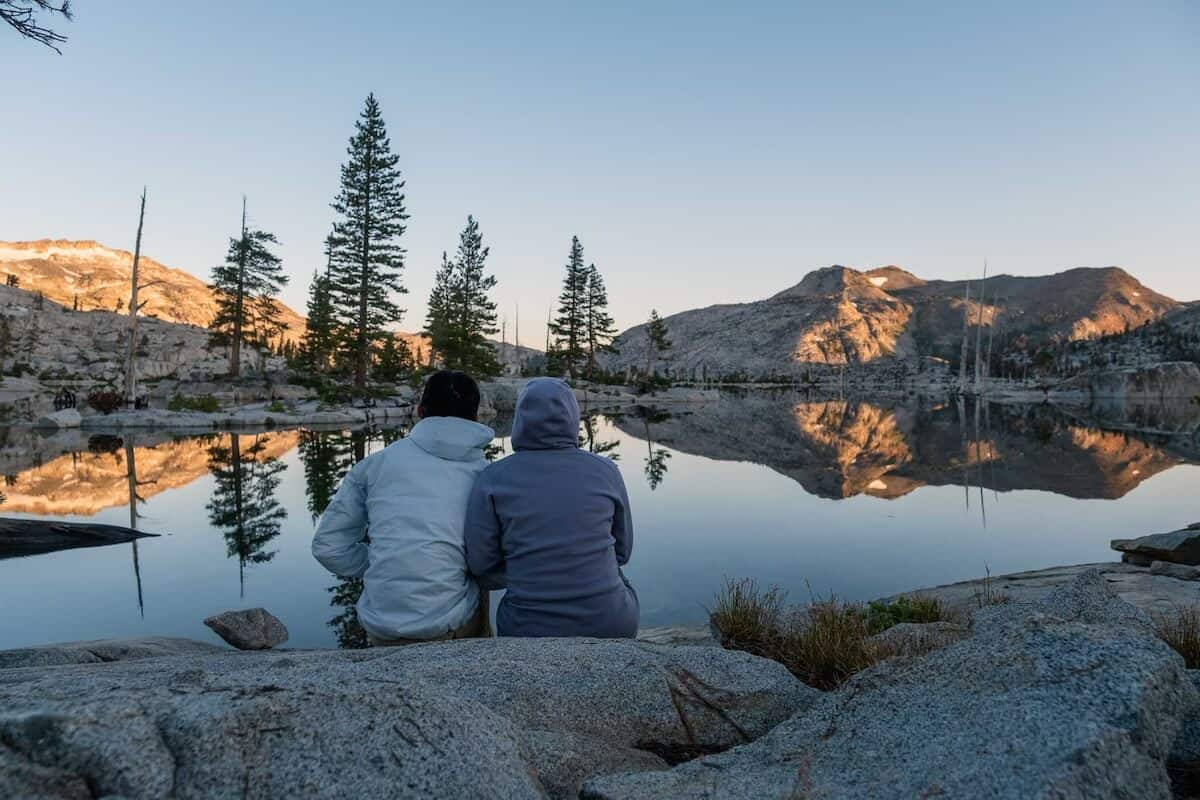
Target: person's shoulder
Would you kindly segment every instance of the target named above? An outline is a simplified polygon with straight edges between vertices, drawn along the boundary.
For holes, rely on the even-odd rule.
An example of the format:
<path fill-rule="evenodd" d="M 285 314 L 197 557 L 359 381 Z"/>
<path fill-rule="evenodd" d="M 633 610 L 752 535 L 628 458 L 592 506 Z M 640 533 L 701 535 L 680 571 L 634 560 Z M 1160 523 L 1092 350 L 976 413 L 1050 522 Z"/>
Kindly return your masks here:
<path fill-rule="evenodd" d="M 354 465 L 353 469 L 363 473 L 370 473 L 382 467 L 387 463 L 400 458 L 404 458 L 416 451 L 420 451 L 419 447 L 409 439 L 403 438 L 391 443 L 382 449 L 368 455 Z"/>

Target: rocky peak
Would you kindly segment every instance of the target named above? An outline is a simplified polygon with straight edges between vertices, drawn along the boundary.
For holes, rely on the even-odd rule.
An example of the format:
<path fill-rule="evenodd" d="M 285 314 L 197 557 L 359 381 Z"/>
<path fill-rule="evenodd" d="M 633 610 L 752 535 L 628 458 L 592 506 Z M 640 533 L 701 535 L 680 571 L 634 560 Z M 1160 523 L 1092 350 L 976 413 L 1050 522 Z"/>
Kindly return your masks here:
<path fill-rule="evenodd" d="M 840 265 L 834 265 L 808 273 L 800 283 L 775 295 L 771 299 L 802 298 L 818 298 L 839 296 L 850 299 L 861 297 L 878 300 L 893 300 L 864 273 L 851 267 Z"/>
<path fill-rule="evenodd" d="M 866 278 L 874 285 L 887 292 L 911 288 L 925 285 L 925 281 L 912 273 L 895 265 L 888 265 L 865 272 Z"/>

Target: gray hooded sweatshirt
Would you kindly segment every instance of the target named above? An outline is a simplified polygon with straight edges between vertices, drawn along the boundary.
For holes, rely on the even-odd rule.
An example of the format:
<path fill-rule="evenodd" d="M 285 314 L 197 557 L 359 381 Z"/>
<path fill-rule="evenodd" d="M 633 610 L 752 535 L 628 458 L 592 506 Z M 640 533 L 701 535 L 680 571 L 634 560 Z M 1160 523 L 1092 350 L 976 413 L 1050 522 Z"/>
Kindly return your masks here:
<path fill-rule="evenodd" d="M 512 437 L 513 454 L 487 467 L 477 480 L 468 504 L 465 533 L 467 566 L 475 576 L 506 585 L 507 591 L 497 610 L 497 633 L 503 636 L 582 636 L 615 638 L 637 636 L 639 610 L 637 596 L 618 570 L 631 558 L 632 521 L 627 492 L 617 466 L 611 461 L 578 448 L 579 408 L 573 392 L 562 380 L 543 378 L 529 382 L 518 397 Z"/>

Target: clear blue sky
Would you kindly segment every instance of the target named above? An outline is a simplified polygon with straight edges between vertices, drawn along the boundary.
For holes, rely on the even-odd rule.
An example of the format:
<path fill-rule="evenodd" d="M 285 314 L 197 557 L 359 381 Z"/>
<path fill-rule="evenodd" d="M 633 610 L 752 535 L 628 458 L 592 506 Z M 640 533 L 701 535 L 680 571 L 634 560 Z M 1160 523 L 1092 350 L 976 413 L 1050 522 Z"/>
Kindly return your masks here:
<path fill-rule="evenodd" d="M 235 230 L 243 191 L 254 223 L 277 233 L 293 284 L 283 298 L 302 310 L 309 276 L 319 263 L 347 138 L 369 90 L 379 97 L 409 188 L 407 329 L 419 328 L 434 269 L 470 212 L 480 219 L 509 325 L 520 302 L 523 340 L 538 344 L 573 233 L 606 276 L 619 325 L 640 323 L 653 305 L 667 313 L 712 303 L 760 298 L 793 284 L 812 268 L 839 262 L 865 268 L 893 262 L 930 278 L 975 275 L 986 255 L 996 271 L 1035 275 L 1076 266 L 1122 265 L 1154 288 L 1185 299 L 1200 298 L 1200 5 L 1192 0 L 973 3 L 953 2 L 729 3 L 722 12 L 698 3 L 474 3 L 79 0 L 63 56 L 0 30 L 0 70 L 6 77 L 0 143 L 0 239 L 91 238 L 131 250 L 140 185 L 150 185 L 145 252 L 205 277 Z"/>

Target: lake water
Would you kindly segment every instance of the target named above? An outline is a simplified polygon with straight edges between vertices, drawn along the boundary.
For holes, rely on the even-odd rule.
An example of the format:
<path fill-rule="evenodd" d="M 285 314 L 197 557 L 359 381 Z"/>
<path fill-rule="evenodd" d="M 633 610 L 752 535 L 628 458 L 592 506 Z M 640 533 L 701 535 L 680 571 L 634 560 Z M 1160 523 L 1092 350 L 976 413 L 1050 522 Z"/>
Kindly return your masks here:
<path fill-rule="evenodd" d="M 811 400 L 792 394 L 727 397 L 719 404 L 673 415 L 643 409 L 593 416 L 580 428 L 583 445 L 618 460 L 635 513 L 635 548 L 627 574 L 640 592 L 643 626 L 699 623 L 724 577 L 750 577 L 785 588 L 796 601 L 831 594 L 859 600 L 977 576 L 1114 558 L 1108 540 L 1164 530 L 1200 520 L 1200 445 L 1195 436 L 1147 436 L 1105 429 L 1050 408 L 923 402 L 906 405 Z M 132 491 L 138 529 L 164 535 L 127 544 L 0 560 L 0 649 L 66 640 L 167 634 L 217 642 L 200 620 L 230 608 L 265 606 L 282 619 L 292 635 L 288 646 L 307 648 L 361 645 L 352 607 L 356 586 L 328 575 L 309 555 L 314 520 L 349 465 L 405 434 L 405 430 L 215 434 L 203 437 L 150 433 L 98 436 L 75 431 L 47 437 L 25 429 L 0 432 L 0 464 L 6 477 L 0 515 L 130 524 Z M 492 456 L 503 457 L 510 447 L 503 419 Z"/>

